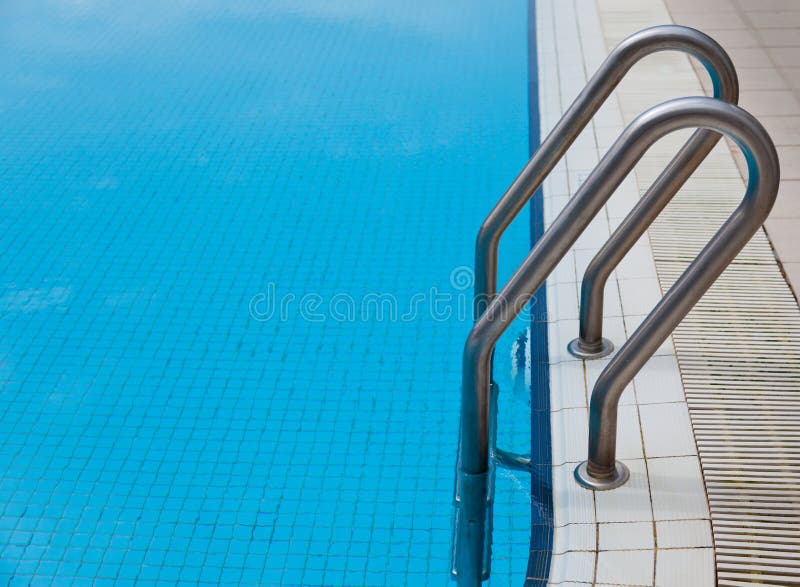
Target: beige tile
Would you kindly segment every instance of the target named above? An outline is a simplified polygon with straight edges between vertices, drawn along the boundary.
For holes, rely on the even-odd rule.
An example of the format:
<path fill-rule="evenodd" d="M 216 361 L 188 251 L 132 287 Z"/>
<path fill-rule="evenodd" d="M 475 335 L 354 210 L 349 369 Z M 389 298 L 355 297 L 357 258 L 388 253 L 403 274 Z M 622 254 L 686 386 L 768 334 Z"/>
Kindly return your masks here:
<path fill-rule="evenodd" d="M 768 47 L 796 47 L 800 46 L 800 32 L 796 29 L 792 28 L 782 29 L 776 29 L 755 29 L 763 46 Z"/>
<path fill-rule="evenodd" d="M 791 87 L 796 90 L 800 92 L 800 67 L 784 67 L 780 69 L 780 70 L 784 78 Z"/>
<path fill-rule="evenodd" d="M 737 68 L 758 67 L 772 67 L 773 63 L 771 58 L 766 49 L 762 48 L 730 48 L 728 52 Z"/>
<path fill-rule="evenodd" d="M 800 263 L 783 263 L 783 270 L 791 287 L 796 297 L 800 297 Z"/>
<path fill-rule="evenodd" d="M 798 115 L 788 116 L 760 116 L 759 120 L 764 126 L 770 135 L 775 144 L 779 147 L 786 146 L 800 146 L 800 112 Z"/>
<path fill-rule="evenodd" d="M 800 101 L 792 90 L 766 90 L 748 91 L 746 90 L 741 92 L 739 104 L 756 117 L 763 115 L 794 115 L 800 112 Z"/>
<path fill-rule="evenodd" d="M 743 91 L 754 90 L 787 90 L 791 88 L 779 70 L 773 67 L 764 67 L 762 68 L 738 68 L 737 71 L 740 83 L 740 87 Z"/>
<path fill-rule="evenodd" d="M 796 180 L 800 179 L 800 146 L 788 146 L 779 148 L 779 155 L 781 170 L 781 178 L 785 180 Z"/>
<path fill-rule="evenodd" d="M 798 225 L 800 225 L 800 181 L 794 180 L 789 181 L 782 181 L 777 200 L 770 214 L 770 219 L 786 218 L 787 219 L 798 219 Z"/>
<path fill-rule="evenodd" d="M 784 68 L 796 66 L 800 61 L 800 46 L 794 46 L 790 47 L 778 47 L 768 48 L 767 51 L 770 56 L 773 60 L 776 66 L 780 68 Z M 794 32 L 797 33 L 796 29 Z"/>
<path fill-rule="evenodd" d="M 800 27 L 800 11 L 756 11 L 747 13 L 750 21 L 756 28 L 795 28 Z"/>
<path fill-rule="evenodd" d="M 761 40 L 752 29 L 740 29 L 734 30 L 714 27 L 703 29 L 703 32 L 709 35 L 727 50 L 734 48 L 738 48 L 757 47 L 761 46 Z"/>
<path fill-rule="evenodd" d="M 749 26 L 736 11 L 728 11 L 721 13 L 713 11 L 683 11 L 673 10 L 670 1 L 669 6 L 673 19 L 674 23 L 696 28 L 703 31 L 714 30 L 743 29 Z"/>
<path fill-rule="evenodd" d="M 791 218 L 775 218 L 769 217 L 765 223 L 765 227 L 778 257 L 782 262 L 795 263 L 800 262 L 800 223 L 797 219 Z"/>
<path fill-rule="evenodd" d="M 736 0 L 739 9 L 746 13 L 770 11 L 792 11 L 798 8 L 797 0 Z"/>
<path fill-rule="evenodd" d="M 697 0 L 669 0 L 668 5 L 669 9 L 677 12 L 696 11 L 700 9 L 710 12 L 714 12 L 722 10 L 727 11 L 735 11 L 737 5 L 731 0 L 704 0 L 700 2 Z"/>

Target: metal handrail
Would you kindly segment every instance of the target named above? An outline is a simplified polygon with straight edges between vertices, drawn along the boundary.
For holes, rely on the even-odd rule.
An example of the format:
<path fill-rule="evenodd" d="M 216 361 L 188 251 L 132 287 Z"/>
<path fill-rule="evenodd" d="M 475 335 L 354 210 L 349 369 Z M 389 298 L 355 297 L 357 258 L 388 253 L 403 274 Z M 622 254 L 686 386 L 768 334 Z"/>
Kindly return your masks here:
<path fill-rule="evenodd" d="M 505 230 L 535 192 L 632 66 L 650 53 L 668 50 L 678 50 L 694 56 L 703 64 L 711 79 L 715 97 L 734 103 L 738 100 L 738 81 L 734 66 L 723 48 L 702 32 L 687 27 L 668 25 L 645 29 L 626 38 L 613 50 L 484 221 L 478 233 L 475 256 L 475 286 L 474 311 L 476 324 L 496 295 L 499 240 Z M 479 393 L 479 397 L 462 399 L 462 419 L 457 466 L 455 499 L 457 503 L 454 537 L 453 573 L 462 584 L 473 584 L 474 577 L 489 576 L 488 544 L 473 552 L 465 552 L 479 542 L 483 544 L 487 513 L 491 517 L 491 504 L 488 425 L 491 397 Z M 671 164 L 656 180 L 645 197 L 669 200 L 715 145 L 720 136 L 712 132 L 697 131 L 678 153 Z M 529 469 L 530 464 L 527 458 L 493 447 L 494 462 L 510 468 Z M 486 549 L 485 568 L 473 568 L 465 574 L 461 558 L 472 558 Z M 484 495 L 481 499 L 462 500 L 461 493 Z M 576 353 L 598 352 L 593 347 L 577 348 Z M 477 514 L 485 519 L 477 525 L 473 523 Z M 462 449 L 466 446 L 470 455 L 463 459 Z M 472 443 L 477 443 L 477 452 L 472 452 Z M 464 440 L 464 427 L 470 432 Z M 475 531 L 481 539 L 471 538 Z M 487 380 L 492 378 L 489 370 Z"/>
<path fill-rule="evenodd" d="M 476 320 L 485 310 L 496 294 L 499 241 L 503 233 L 533 195 L 612 92 L 631 68 L 644 57 L 656 52 L 672 50 L 688 53 L 698 59 L 709 73 L 713 87 L 713 96 L 734 104 L 738 101 L 739 87 L 734 65 L 724 49 L 710 37 L 695 29 L 676 25 L 663 25 L 642 30 L 628 37 L 615 47 L 540 146 L 483 222 L 476 240 L 475 260 L 474 313 Z M 676 192 L 675 181 L 683 183 L 712 149 L 720 137 L 715 133 L 699 131 L 694 133 L 667 168 L 656 180 L 648 192 L 668 200 Z"/>
<path fill-rule="evenodd" d="M 603 370 L 595 384 L 590 403 L 588 460 L 576 468 L 575 477 L 582 486 L 594 489 L 609 489 L 619 486 L 627 480 L 628 472 L 624 465 L 616 460 L 617 407 L 622 392 L 632 379 L 746 244 L 766 219 L 777 197 L 780 174 L 778 157 L 773 142 L 764 128 L 752 115 L 737 107 L 707 98 L 687 98 L 662 104 L 637 118 L 612 147 L 586 182 L 586 190 L 597 190 L 602 195 L 612 193 L 650 146 L 665 134 L 681 128 L 702 127 L 727 135 L 735 141 L 746 158 L 748 169 L 748 183 L 746 192 L 740 204 Z"/>
<path fill-rule="evenodd" d="M 779 168 L 775 147 L 763 127 L 749 114 L 736 106 L 710 98 L 696 97 L 669 101 L 648 110 L 630 124 L 535 245 L 522 264 L 476 322 L 464 345 L 460 445 L 461 514 L 456 523 L 456 568 L 459 585 L 480 585 L 486 536 L 485 510 L 488 487 L 488 416 L 491 358 L 495 344 L 649 147 L 666 134 L 685 128 L 704 128 L 730 136 L 739 144 L 747 159 L 750 179 L 745 199 L 600 375 L 591 399 L 589 459 L 575 470 L 579 483 L 594 489 L 607 489 L 625 483 L 628 468 L 615 460 L 616 438 L 616 409 L 622 390 L 763 223 L 777 196 Z"/>

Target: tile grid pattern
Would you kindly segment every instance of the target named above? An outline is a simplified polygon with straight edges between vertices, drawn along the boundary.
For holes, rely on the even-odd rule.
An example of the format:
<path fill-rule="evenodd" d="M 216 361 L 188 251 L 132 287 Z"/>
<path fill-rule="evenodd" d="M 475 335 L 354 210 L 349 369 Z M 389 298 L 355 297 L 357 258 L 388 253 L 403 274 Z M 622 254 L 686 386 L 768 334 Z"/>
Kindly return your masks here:
<path fill-rule="evenodd" d="M 709 497 L 716 556 L 718 585 L 770 584 L 797 585 L 800 560 L 796 547 L 800 509 L 796 488 L 799 463 L 796 433 L 800 410 L 800 310 L 778 267 L 766 236 L 760 230 L 674 333 L 674 339 Z M 662 287 L 669 287 L 740 201 L 745 187 L 727 144 L 722 143 L 654 224 L 649 234 Z M 729 47 L 745 84 L 741 102 L 777 133 L 779 146 L 788 130 L 776 132 L 775 125 L 788 122 L 799 111 L 787 93 L 754 91 L 748 59 L 763 60 L 762 49 L 747 50 L 755 38 L 744 29 L 734 28 L 726 36 L 714 27 L 717 18 L 725 26 L 740 19 L 793 27 L 791 13 L 780 13 L 780 2 L 748 3 L 749 11 L 740 12 L 728 1 L 666 1 L 682 15 L 694 15 L 691 24 L 709 23 L 711 33 Z M 700 93 L 699 80 L 637 78 L 643 94 L 664 95 L 675 91 Z M 622 11 L 623 18 L 647 26 L 670 18 L 661 0 L 649 0 Z M 785 145 L 778 147 L 786 177 L 796 174 L 797 153 Z M 791 180 L 782 184 L 777 206 L 779 212 L 796 193 Z M 637 113 L 624 92 L 620 101 L 626 121 Z M 619 22 L 620 11 L 602 11 L 604 25 Z M 650 180 L 658 164 L 638 172 L 643 185 Z M 783 240 L 771 233 L 779 257 Z M 610 47 L 618 40 L 613 33 L 606 38 Z M 657 153 L 664 164 L 670 153 Z M 618 3 L 603 1 L 600 6 L 610 7 Z M 796 251 L 798 242 L 794 233 L 792 248 Z M 781 19 L 767 13 L 772 8 Z M 770 51 L 771 58 L 783 53 Z"/>
<path fill-rule="evenodd" d="M 219 3 L 10 1 L 2 3 L 0 109 L 0 418 L 0 585 L 442 585 L 448 582 L 462 346 L 471 325 L 469 285 L 449 279 L 455 267 L 471 265 L 475 233 L 485 215 L 528 157 L 525 6 L 468 1 L 459 4 L 426 0 L 397 3 L 232 0 Z M 502 471 L 497 480 L 493 585 L 519 585 L 527 564 L 530 524 L 528 475 Z M 529 388 L 510 379 L 511 347 L 526 321 L 498 346 L 496 375 L 501 385 L 500 444 L 523 453 L 530 447 Z M 400 320 L 363 303 L 369 294 L 391 294 L 404 314 L 416 296 L 426 296 L 416 315 Z M 271 292 L 274 297 L 295 296 L 285 315 L 255 316 L 248 305 L 255 295 Z M 524 217 L 503 241 L 503 261 L 522 256 L 529 245 L 529 222 Z M 430 306 L 434 289 L 454 302 L 437 314 Z M 323 298 L 323 306 L 299 308 L 305 294 Z M 346 309 L 327 311 L 338 294 Z M 359 315 L 346 317 L 351 300 Z"/>
<path fill-rule="evenodd" d="M 579 281 L 592 256 L 638 199 L 638 186 L 633 176 L 624 183 L 547 282 L 549 302 L 555 522 L 555 545 L 550 577 L 550 584 L 685 585 L 689 576 L 692 585 L 713 585 L 713 556 L 707 504 L 678 367 L 671 342 L 666 342 L 626 391 L 621 400 L 618 457 L 631 467 L 632 479 L 627 485 L 612 492 L 591 493 L 578 487 L 572 477 L 574 466 L 585 458 L 588 426 L 588 398 L 595 380 L 609 360 L 577 361 L 566 352 L 566 345 L 577 333 Z M 539 17 L 542 127 L 550 129 L 604 58 L 606 49 L 594 0 L 568 2 L 540 2 Z M 620 345 L 662 296 L 648 240 L 642 239 L 615 271 L 606 289 L 606 335 Z M 617 98 L 612 96 L 545 184 L 546 223 L 551 221 L 623 128 Z"/>
<path fill-rule="evenodd" d="M 781 164 L 782 178 L 778 201 L 764 226 L 787 279 L 792 287 L 796 298 L 800 295 L 800 164 L 800 3 L 794 0 L 664 0 L 674 22 L 699 28 L 720 41 L 729 52 L 737 66 L 741 88 L 740 105 L 758 117 L 770 133 L 778 149 Z M 699 64 L 694 63 L 706 93 L 710 92 L 710 83 Z M 741 174 L 746 177 L 746 165 L 738 150 L 732 146 Z"/>

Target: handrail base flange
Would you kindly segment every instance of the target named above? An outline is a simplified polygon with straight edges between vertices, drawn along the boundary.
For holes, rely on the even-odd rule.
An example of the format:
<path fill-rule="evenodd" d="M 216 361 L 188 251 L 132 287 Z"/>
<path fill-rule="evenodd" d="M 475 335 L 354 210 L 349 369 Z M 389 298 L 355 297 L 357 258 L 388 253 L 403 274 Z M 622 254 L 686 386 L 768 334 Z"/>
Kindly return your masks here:
<path fill-rule="evenodd" d="M 615 461 L 615 470 L 613 475 L 607 478 L 596 478 L 589 474 L 587 467 L 589 461 L 585 461 L 576 467 L 574 474 L 575 479 L 579 485 L 587 489 L 597 491 L 604 491 L 614 489 L 623 485 L 630 479 L 630 472 L 627 466 L 623 463 L 619 461 Z"/>
<path fill-rule="evenodd" d="M 597 350 L 588 350 L 583 344 L 580 338 L 576 338 L 569 343 L 567 347 L 568 352 L 574 357 L 586 360 L 601 358 L 611 354 L 615 348 L 613 342 L 606 338 L 601 338 L 601 344 Z"/>

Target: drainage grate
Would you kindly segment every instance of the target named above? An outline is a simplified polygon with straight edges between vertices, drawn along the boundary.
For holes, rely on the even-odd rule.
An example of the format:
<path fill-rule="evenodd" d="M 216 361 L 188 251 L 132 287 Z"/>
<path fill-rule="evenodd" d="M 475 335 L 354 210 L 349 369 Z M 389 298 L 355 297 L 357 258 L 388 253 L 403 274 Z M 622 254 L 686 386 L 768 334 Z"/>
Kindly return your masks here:
<path fill-rule="evenodd" d="M 673 334 L 674 340 L 703 470 L 712 518 L 719 585 L 771 584 L 776 585 L 800 585 L 800 310 L 779 270 L 765 234 L 761 230 Z M 740 200 L 743 183 L 722 180 L 726 188 L 706 190 L 691 187 L 678 195 L 648 231 L 662 288 L 666 291 Z"/>

